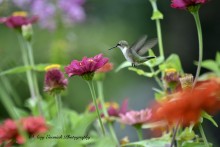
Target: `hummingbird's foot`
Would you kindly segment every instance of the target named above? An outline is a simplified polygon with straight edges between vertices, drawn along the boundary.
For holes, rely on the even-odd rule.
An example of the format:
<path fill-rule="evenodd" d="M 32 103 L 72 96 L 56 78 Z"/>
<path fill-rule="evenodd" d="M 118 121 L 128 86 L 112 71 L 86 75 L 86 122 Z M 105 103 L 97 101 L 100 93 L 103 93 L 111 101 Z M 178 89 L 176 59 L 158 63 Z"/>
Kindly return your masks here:
<path fill-rule="evenodd" d="M 136 67 L 135 63 L 132 63 L 132 67 Z"/>

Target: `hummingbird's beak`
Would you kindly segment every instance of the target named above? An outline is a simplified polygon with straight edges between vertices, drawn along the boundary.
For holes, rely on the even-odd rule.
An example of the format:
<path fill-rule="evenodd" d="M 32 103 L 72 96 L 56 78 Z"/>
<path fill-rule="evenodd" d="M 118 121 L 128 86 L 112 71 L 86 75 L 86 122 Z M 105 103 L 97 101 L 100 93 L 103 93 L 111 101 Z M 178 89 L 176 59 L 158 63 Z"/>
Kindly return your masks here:
<path fill-rule="evenodd" d="M 116 46 L 109 49 L 107 50 L 113 50 L 111 49 L 117 48 L 117 44 Z"/>

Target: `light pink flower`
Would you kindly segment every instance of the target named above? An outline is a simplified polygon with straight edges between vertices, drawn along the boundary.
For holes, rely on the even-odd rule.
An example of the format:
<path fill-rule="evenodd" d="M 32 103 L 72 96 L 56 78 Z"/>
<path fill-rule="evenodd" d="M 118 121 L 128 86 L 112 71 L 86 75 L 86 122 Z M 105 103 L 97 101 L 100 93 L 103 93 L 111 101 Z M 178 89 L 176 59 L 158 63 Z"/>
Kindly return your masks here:
<path fill-rule="evenodd" d="M 146 110 L 135 111 L 133 110 L 128 112 L 124 114 L 119 114 L 120 118 L 120 122 L 124 124 L 130 125 L 134 125 L 146 123 L 151 117 L 152 115 L 151 109 L 144 109 Z"/>

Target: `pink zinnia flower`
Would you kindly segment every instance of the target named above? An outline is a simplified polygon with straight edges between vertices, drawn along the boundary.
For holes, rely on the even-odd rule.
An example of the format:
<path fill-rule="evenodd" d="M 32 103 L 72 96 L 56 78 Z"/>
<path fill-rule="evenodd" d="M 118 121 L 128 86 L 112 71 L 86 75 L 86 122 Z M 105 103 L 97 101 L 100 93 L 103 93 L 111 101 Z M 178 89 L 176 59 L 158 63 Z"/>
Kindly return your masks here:
<path fill-rule="evenodd" d="M 182 9 L 186 9 L 187 7 L 197 5 L 206 3 L 208 0 L 172 0 L 172 2 L 171 7 L 176 8 Z"/>
<path fill-rule="evenodd" d="M 26 131 L 31 135 L 35 135 L 39 134 L 44 133 L 48 130 L 48 127 L 47 126 L 44 118 L 39 116 L 37 117 L 32 116 L 30 117 L 29 117 L 21 119 L 21 122 L 24 129 Z"/>
<path fill-rule="evenodd" d="M 13 16 L 5 17 L 0 18 L 0 23 L 4 23 L 7 27 L 12 28 L 16 28 L 20 29 L 23 25 L 31 24 L 37 21 L 38 18 L 35 16 L 28 18 L 26 12 L 16 12 L 11 15 Z"/>
<path fill-rule="evenodd" d="M 92 77 L 93 77 L 95 71 L 103 66 L 108 62 L 108 58 L 103 57 L 103 55 L 101 54 L 99 54 L 94 57 L 89 58 L 85 57 L 81 60 L 83 61 L 74 60 L 70 63 L 71 64 L 67 66 L 66 65 L 65 70 L 69 77 L 76 75 L 83 76 L 88 75 L 92 75 L 91 76 L 90 78 L 90 76 L 85 80 L 91 80 L 91 77 Z"/>
<path fill-rule="evenodd" d="M 45 77 L 45 82 L 44 82 L 45 84 L 44 91 L 51 93 L 56 92 L 60 92 L 60 91 L 65 89 L 67 87 L 68 81 L 64 76 L 64 74 L 57 68 L 54 68 L 50 69 L 46 72 Z"/>
<path fill-rule="evenodd" d="M 124 114 L 120 114 L 119 117 L 120 115 L 120 122 L 124 124 L 133 125 L 137 125 L 145 123 L 151 118 L 152 114 L 151 109 L 144 109 L 146 110 L 134 111 L 133 110 L 128 112 Z"/>

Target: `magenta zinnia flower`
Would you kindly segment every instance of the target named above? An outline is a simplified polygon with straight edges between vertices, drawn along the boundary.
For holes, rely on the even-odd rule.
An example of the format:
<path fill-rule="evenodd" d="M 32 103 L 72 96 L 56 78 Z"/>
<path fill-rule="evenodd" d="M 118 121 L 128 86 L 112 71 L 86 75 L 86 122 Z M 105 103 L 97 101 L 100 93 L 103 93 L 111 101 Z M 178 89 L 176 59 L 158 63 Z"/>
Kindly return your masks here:
<path fill-rule="evenodd" d="M 181 9 L 186 9 L 187 7 L 197 5 L 206 3 L 208 0 L 172 0 L 172 2 L 171 7 Z"/>
<path fill-rule="evenodd" d="M 91 77 L 93 77 L 95 71 L 103 66 L 108 62 L 108 58 L 103 57 L 103 55 L 101 54 L 99 54 L 94 57 L 89 58 L 85 57 L 81 60 L 83 61 L 74 60 L 70 63 L 71 64 L 65 67 L 66 75 L 67 73 L 69 77 L 76 75 L 82 76 L 85 77 L 87 75 L 92 75 L 87 77 L 90 77 L 86 80 L 91 80 Z"/>
<path fill-rule="evenodd" d="M 65 89 L 68 83 L 68 80 L 65 78 L 63 73 L 57 68 L 51 68 L 53 69 L 49 69 L 46 73 L 45 78 L 45 85 L 44 90 L 47 92 L 51 93 L 56 92 L 60 92 L 60 91 Z"/>
<path fill-rule="evenodd" d="M 119 117 L 120 115 L 120 122 L 124 124 L 133 125 L 137 125 L 145 123 L 151 118 L 152 114 L 151 109 L 144 109 L 146 110 L 135 111 L 131 110 L 133 111 L 128 111 L 128 112 L 124 114 L 120 114 Z"/>
<path fill-rule="evenodd" d="M 23 25 L 31 24 L 37 21 L 38 17 L 37 16 L 29 17 L 31 18 L 27 17 L 27 16 L 26 12 L 16 12 L 11 15 L 13 16 L 5 17 L 0 18 L 0 23 L 4 23 L 7 27 L 12 28 L 16 28 L 20 29 Z"/>

